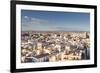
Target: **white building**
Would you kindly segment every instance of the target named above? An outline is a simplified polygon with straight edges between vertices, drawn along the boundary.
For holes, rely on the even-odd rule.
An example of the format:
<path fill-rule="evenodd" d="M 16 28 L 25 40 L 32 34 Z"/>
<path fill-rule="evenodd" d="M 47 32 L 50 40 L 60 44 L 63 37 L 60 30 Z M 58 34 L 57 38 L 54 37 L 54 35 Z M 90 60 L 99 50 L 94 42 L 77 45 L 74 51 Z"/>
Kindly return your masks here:
<path fill-rule="evenodd" d="M 42 49 L 42 43 L 39 43 L 38 41 L 37 45 L 37 49 Z"/>

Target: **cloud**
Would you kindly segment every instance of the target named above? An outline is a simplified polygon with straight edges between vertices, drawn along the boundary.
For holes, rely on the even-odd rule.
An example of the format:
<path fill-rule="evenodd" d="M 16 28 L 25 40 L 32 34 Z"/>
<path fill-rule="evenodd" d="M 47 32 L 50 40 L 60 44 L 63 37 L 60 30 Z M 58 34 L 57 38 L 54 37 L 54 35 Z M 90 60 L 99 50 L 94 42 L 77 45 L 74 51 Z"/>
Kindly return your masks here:
<path fill-rule="evenodd" d="M 84 26 L 82 29 L 80 26 L 71 27 L 73 26 L 66 26 L 68 27 L 60 26 L 56 26 L 52 27 L 49 27 L 53 30 L 58 31 L 81 31 L 79 30 L 85 31 L 85 30 Z"/>
<path fill-rule="evenodd" d="M 41 23 L 41 25 L 50 23 L 46 20 L 37 18 L 25 16 L 23 17 L 22 18 L 22 25 L 40 25 Z"/>
<path fill-rule="evenodd" d="M 40 24 L 38 25 L 42 24 L 40 25 L 47 24 L 48 24 L 48 21 L 46 20 L 35 18 L 31 18 L 30 24 L 35 25 Z"/>
<path fill-rule="evenodd" d="M 23 30 L 30 30 L 34 29 L 32 30 L 36 29 L 40 29 L 41 27 L 41 26 L 45 25 L 45 28 L 47 24 L 47 27 L 49 23 L 50 22 L 44 19 L 37 18 L 33 17 L 23 16 L 21 21 L 22 29 Z"/>
<path fill-rule="evenodd" d="M 24 16 L 25 19 L 28 19 L 28 16 Z"/>
<path fill-rule="evenodd" d="M 64 30 L 68 28 L 65 27 L 55 27 L 55 29 Z"/>

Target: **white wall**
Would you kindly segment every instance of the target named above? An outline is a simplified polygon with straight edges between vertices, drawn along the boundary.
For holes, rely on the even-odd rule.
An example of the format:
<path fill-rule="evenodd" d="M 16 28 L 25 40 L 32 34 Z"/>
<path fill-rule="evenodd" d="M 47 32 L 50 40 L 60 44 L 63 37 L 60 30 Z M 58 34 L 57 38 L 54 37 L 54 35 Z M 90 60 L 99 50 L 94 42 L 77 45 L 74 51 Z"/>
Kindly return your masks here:
<path fill-rule="evenodd" d="M 0 73 L 10 73 L 10 0 L 1 0 L 0 5 Z M 36 72 L 33 73 L 45 73 L 43 72 L 48 73 L 56 73 L 54 72 L 58 73 L 56 72 L 61 73 L 99 73 L 100 71 L 100 56 L 99 58 L 100 54 L 100 44 L 99 46 L 100 42 L 100 37 L 99 39 L 100 35 L 100 32 L 99 34 L 100 28 L 99 29 L 100 25 L 100 19 L 99 21 L 100 17 L 100 7 L 99 3 L 100 4 L 99 0 L 32 0 L 34 1 L 38 1 L 53 2 L 64 3 L 68 3 L 83 4 L 97 5 L 96 4 L 98 5 L 98 52 L 97 50 L 98 54 L 98 67 L 96 68 L 91 68 L 77 69 L 63 70 L 48 71 Z"/>

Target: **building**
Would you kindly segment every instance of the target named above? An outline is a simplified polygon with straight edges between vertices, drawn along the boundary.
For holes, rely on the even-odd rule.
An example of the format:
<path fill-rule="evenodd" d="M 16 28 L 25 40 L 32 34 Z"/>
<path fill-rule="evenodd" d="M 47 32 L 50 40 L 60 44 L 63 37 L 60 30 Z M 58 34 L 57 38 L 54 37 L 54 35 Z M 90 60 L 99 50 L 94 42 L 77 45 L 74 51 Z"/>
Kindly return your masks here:
<path fill-rule="evenodd" d="M 49 54 L 45 53 L 45 54 L 38 55 L 31 57 L 26 57 L 25 62 L 45 62 L 49 61 Z"/>
<path fill-rule="evenodd" d="M 37 49 L 42 49 L 42 43 L 38 42 L 37 45 Z"/>

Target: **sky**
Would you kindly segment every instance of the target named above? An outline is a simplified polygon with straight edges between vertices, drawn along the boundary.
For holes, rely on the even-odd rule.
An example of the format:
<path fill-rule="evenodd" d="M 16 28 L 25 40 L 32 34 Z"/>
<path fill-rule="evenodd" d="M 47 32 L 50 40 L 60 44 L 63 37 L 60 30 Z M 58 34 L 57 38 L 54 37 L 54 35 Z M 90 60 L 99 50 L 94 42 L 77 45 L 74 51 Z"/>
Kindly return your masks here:
<path fill-rule="evenodd" d="M 44 11 L 28 10 L 21 10 L 21 27 L 22 29 L 20 30 L 25 31 L 90 31 L 90 14 L 88 13 L 84 13 L 80 12 L 82 13 L 76 12 L 64 12 L 48 11 Z"/>

